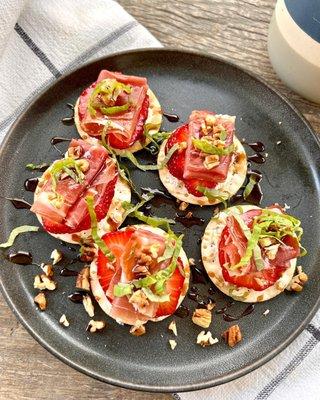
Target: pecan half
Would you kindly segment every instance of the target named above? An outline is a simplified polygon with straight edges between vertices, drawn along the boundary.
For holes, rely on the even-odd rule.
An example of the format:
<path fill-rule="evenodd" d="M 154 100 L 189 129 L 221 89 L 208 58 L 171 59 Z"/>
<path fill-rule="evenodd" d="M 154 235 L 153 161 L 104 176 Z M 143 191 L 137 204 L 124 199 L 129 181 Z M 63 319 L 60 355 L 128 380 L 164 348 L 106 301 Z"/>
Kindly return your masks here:
<path fill-rule="evenodd" d="M 231 347 L 233 347 L 242 340 L 242 335 L 240 329 L 238 325 L 234 325 L 229 328 L 229 329 L 222 333 L 222 336 L 226 343 Z"/>

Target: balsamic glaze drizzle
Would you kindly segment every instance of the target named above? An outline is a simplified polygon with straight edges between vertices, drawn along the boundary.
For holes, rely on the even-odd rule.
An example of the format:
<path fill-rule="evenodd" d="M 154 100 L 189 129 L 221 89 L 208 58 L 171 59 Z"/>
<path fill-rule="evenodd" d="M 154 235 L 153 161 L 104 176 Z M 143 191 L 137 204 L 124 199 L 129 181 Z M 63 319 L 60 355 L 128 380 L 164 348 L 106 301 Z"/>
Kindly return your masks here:
<path fill-rule="evenodd" d="M 73 125 L 74 123 L 74 105 L 70 103 L 67 103 L 67 107 L 71 109 L 72 111 L 72 115 L 69 117 L 62 118 L 61 122 L 65 125 Z"/>
<path fill-rule="evenodd" d="M 35 192 L 36 189 L 38 184 L 39 179 L 37 178 L 28 178 L 24 183 L 24 187 L 26 191 Z"/>
<path fill-rule="evenodd" d="M 28 265 L 32 264 L 33 260 L 32 254 L 30 252 L 22 251 L 16 251 L 18 252 L 8 254 L 7 258 L 10 262 L 21 265 Z"/>
<path fill-rule="evenodd" d="M 9 200 L 16 209 L 30 209 L 32 205 L 25 200 L 24 199 L 14 198 L 7 198 L 7 200 Z"/>
<path fill-rule="evenodd" d="M 181 119 L 180 118 L 179 116 L 175 114 L 171 114 L 169 113 L 163 112 L 163 116 L 170 122 L 177 122 Z"/>

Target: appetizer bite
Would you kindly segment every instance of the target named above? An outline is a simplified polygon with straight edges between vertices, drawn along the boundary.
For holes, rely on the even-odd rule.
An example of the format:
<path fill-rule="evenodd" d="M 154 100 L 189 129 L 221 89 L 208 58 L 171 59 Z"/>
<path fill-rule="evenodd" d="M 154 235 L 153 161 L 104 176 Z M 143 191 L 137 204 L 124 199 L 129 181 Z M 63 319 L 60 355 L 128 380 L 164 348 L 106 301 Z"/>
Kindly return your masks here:
<path fill-rule="evenodd" d="M 280 206 L 274 205 L 264 209 L 250 205 L 231 207 L 222 211 L 211 219 L 204 233 L 201 248 L 203 264 L 212 282 L 223 292 L 236 300 L 247 302 L 260 302 L 268 300 L 280 294 L 290 283 L 296 268 L 297 257 L 304 255 L 305 251 L 299 243 L 303 232 L 298 219 L 286 214 Z"/>
<path fill-rule="evenodd" d="M 246 154 L 241 144 L 234 134 L 235 126 L 235 117 L 224 115 L 219 115 L 206 111 L 193 111 L 189 118 L 189 123 L 177 128 L 161 146 L 158 157 L 158 163 L 160 178 L 163 184 L 171 194 L 181 201 L 202 206 L 216 204 L 226 200 L 236 193 L 244 182 L 246 176 L 247 164 Z M 169 156 L 169 161 L 165 162 Z"/>
<path fill-rule="evenodd" d="M 76 126 L 81 137 L 85 140 L 91 137 L 101 140 L 120 155 L 123 151 L 135 152 L 141 149 L 150 143 L 152 135 L 158 132 L 162 121 L 162 114 L 161 107 L 156 97 L 149 87 L 146 78 L 133 76 L 128 76 L 118 72 L 111 72 L 106 70 L 102 70 L 99 75 L 97 81 L 83 91 L 76 103 L 74 117 Z"/>
<path fill-rule="evenodd" d="M 92 205 L 96 215 L 96 230 L 101 234 L 111 231 L 116 230 L 123 221 L 125 211 L 122 206 L 123 201 L 130 202 L 131 192 L 127 183 L 120 177 L 117 165 L 114 159 L 110 157 L 106 149 L 97 142 L 93 144 L 80 140 L 73 139 L 64 158 L 55 161 L 43 174 L 39 181 L 37 186 L 31 211 L 35 213 L 43 227 L 48 233 L 66 242 L 77 243 L 92 239 L 92 222 L 90 216 L 90 206 L 86 201 L 88 197 L 93 198 Z"/>
<path fill-rule="evenodd" d="M 91 289 L 101 308 L 111 317 L 121 324 L 127 324 L 137 327 L 142 325 L 149 321 L 159 321 L 173 314 L 184 298 L 188 289 L 190 272 L 188 260 L 182 246 L 182 237 L 177 237 L 172 233 L 167 233 L 161 229 L 152 227 L 148 225 L 135 225 L 126 227 L 116 232 L 106 234 L 102 239 L 106 247 L 100 246 L 97 256 L 90 266 Z"/>

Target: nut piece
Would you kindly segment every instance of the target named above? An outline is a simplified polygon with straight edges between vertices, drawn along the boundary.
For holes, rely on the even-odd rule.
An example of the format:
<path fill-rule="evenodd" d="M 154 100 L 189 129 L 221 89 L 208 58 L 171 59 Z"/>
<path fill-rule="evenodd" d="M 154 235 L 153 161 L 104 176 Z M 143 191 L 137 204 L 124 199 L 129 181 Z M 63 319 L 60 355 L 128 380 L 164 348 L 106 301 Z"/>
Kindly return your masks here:
<path fill-rule="evenodd" d="M 177 335 L 177 330 L 176 323 L 173 319 L 173 321 L 171 321 L 168 327 L 168 330 L 171 330 L 176 337 Z"/>
<path fill-rule="evenodd" d="M 147 297 L 144 292 L 140 289 L 133 292 L 133 293 L 129 299 L 129 303 L 131 303 L 136 310 L 142 313 L 149 305 L 149 301 Z"/>
<path fill-rule="evenodd" d="M 104 321 L 100 321 L 90 320 L 86 329 L 88 331 L 92 333 L 98 332 L 102 331 L 105 327 L 106 326 L 106 322 Z"/>
<path fill-rule="evenodd" d="M 80 146 L 75 146 L 73 147 L 69 147 L 68 152 L 68 156 L 74 158 L 74 159 L 78 159 L 82 156 L 84 151 L 82 147 Z"/>
<path fill-rule="evenodd" d="M 215 125 L 216 121 L 216 117 L 213 115 L 209 114 L 207 115 L 206 115 L 205 119 L 206 125 L 212 126 Z"/>
<path fill-rule="evenodd" d="M 63 314 L 60 318 L 59 323 L 64 326 L 66 327 L 70 327 L 68 326 L 70 325 L 68 320 L 67 319 L 65 314 Z"/>
<path fill-rule="evenodd" d="M 62 260 L 63 256 L 62 252 L 56 249 L 54 249 L 51 254 L 50 257 L 53 261 L 53 265 L 55 265 Z"/>
<path fill-rule="evenodd" d="M 86 291 L 90 291 L 90 283 L 89 281 L 90 271 L 88 266 L 86 266 L 79 272 L 76 281 L 76 288 L 82 290 Z"/>
<path fill-rule="evenodd" d="M 205 168 L 210 170 L 211 169 L 219 165 L 220 161 L 220 159 L 218 155 L 210 155 L 206 156 L 203 164 Z"/>
<path fill-rule="evenodd" d="M 211 311 L 207 309 L 201 309 L 203 308 L 199 309 L 196 309 L 193 314 L 192 317 L 192 319 L 193 323 L 204 328 L 208 328 L 211 323 L 212 317 Z"/>
<path fill-rule="evenodd" d="M 174 350 L 177 345 L 177 342 L 174 340 L 169 340 L 169 343 L 172 350 Z"/>
<path fill-rule="evenodd" d="M 269 260 L 274 260 L 276 257 L 280 244 L 279 243 L 266 247 L 265 250 L 266 256 L 267 256 Z"/>
<path fill-rule="evenodd" d="M 212 311 L 210 310 L 214 309 L 215 305 L 215 303 L 210 300 L 209 301 L 209 302 L 206 306 L 207 310 Z"/>
<path fill-rule="evenodd" d="M 182 201 L 179 205 L 179 210 L 182 211 L 186 210 L 189 205 L 189 203 Z"/>
<path fill-rule="evenodd" d="M 92 317 L 94 316 L 94 308 L 90 295 L 84 295 L 83 298 L 82 302 L 85 309 L 89 316 Z"/>
<path fill-rule="evenodd" d="M 38 306 L 41 311 L 42 311 L 46 310 L 47 306 L 47 301 L 44 293 L 43 292 L 39 292 L 34 298 L 34 301 Z"/>
<path fill-rule="evenodd" d="M 196 343 L 203 347 L 205 347 L 218 343 L 218 339 L 217 338 L 213 338 L 211 333 L 209 330 L 206 334 L 205 331 L 201 331 L 198 335 L 197 337 L 197 341 Z"/>
<path fill-rule="evenodd" d="M 87 172 L 89 170 L 90 166 L 90 164 L 88 160 L 86 159 L 80 159 L 76 161 L 76 163 L 79 167 L 82 172 Z"/>
<path fill-rule="evenodd" d="M 302 272 L 302 269 L 300 265 L 297 269 L 298 269 L 298 274 L 293 277 L 286 289 L 290 291 L 300 292 L 302 291 L 305 284 L 308 280 L 308 276 L 306 273 Z"/>
<path fill-rule="evenodd" d="M 239 342 L 242 340 L 242 335 L 240 329 L 238 325 L 234 325 L 232 326 L 222 334 L 222 336 L 227 344 L 231 347 L 233 347 Z"/>
<path fill-rule="evenodd" d="M 135 336 L 140 336 L 145 334 L 146 333 L 146 329 L 144 325 L 142 324 L 140 325 L 135 325 L 131 327 L 129 332 L 131 332 L 129 333 Z"/>
<path fill-rule="evenodd" d="M 84 243 L 81 245 L 80 252 L 80 260 L 84 262 L 89 262 L 93 261 L 94 258 L 96 253 L 96 249 L 94 245 L 90 243 Z"/>
<path fill-rule="evenodd" d="M 43 271 L 44 272 L 46 276 L 51 277 L 49 278 L 53 277 L 54 273 L 53 268 L 51 264 L 46 264 L 42 263 L 40 266 Z"/>
<path fill-rule="evenodd" d="M 42 290 L 46 289 L 51 291 L 56 289 L 56 283 L 48 276 L 44 274 L 40 274 L 42 275 L 36 275 L 34 279 L 34 288 Z"/>

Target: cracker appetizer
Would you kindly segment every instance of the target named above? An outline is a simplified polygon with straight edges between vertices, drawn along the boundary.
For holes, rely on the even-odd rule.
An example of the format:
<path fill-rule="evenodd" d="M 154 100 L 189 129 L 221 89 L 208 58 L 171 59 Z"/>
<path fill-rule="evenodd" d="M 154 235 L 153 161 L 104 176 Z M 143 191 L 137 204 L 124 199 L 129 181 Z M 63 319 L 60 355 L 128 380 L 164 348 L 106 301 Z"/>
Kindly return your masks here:
<path fill-rule="evenodd" d="M 300 240 L 303 232 L 299 220 L 285 213 L 283 209 L 277 205 L 263 209 L 250 205 L 231 207 L 222 211 L 211 219 L 205 230 L 201 247 L 203 264 L 212 282 L 224 293 L 236 300 L 247 302 L 260 302 L 268 300 L 280 294 L 289 284 L 294 274 L 298 257 L 304 255 L 305 251 L 301 245 Z"/>
<path fill-rule="evenodd" d="M 146 78 L 133 76 L 124 75 L 118 72 L 111 72 L 106 70 L 102 70 L 99 75 L 97 81 L 92 84 L 86 89 L 82 93 L 76 103 L 74 116 L 76 126 L 80 136 L 85 140 L 89 138 L 95 138 L 101 140 L 109 146 L 114 151 L 119 154 L 125 151 L 135 152 L 141 149 L 150 143 L 152 135 L 158 132 L 162 121 L 162 113 L 160 104 L 156 97 L 149 87 Z"/>
<path fill-rule="evenodd" d="M 237 192 L 245 180 L 247 168 L 247 161 L 244 149 L 240 142 L 234 135 L 235 126 L 235 117 L 224 115 L 219 115 L 206 111 L 193 111 L 189 118 L 189 123 L 182 126 L 175 130 L 171 135 L 161 146 L 158 157 L 158 163 L 160 178 L 163 184 L 171 194 L 181 201 L 202 206 L 216 204 L 228 199 Z M 169 159 L 165 164 L 165 161 L 169 154 Z"/>
<path fill-rule="evenodd" d="M 100 247 L 96 257 L 90 267 L 91 289 L 97 301 L 104 312 L 121 324 L 128 324 L 134 326 L 144 325 L 147 321 L 159 321 L 173 314 L 184 298 L 188 289 L 190 272 L 188 260 L 182 246 L 182 237 L 177 237 L 172 233 L 167 233 L 161 229 L 145 225 L 135 225 L 126 227 L 116 232 L 108 233 L 102 238 L 106 247 L 105 252 Z"/>
<path fill-rule="evenodd" d="M 127 182 L 120 177 L 117 165 L 114 159 L 110 157 L 106 149 L 97 142 L 90 144 L 82 140 L 73 139 L 64 158 L 55 161 L 43 174 L 39 181 L 37 186 L 31 211 L 36 214 L 45 231 L 57 238 L 70 243 L 78 243 L 92 239 L 92 228 L 90 214 L 90 204 L 95 212 L 97 221 L 96 229 L 101 234 L 115 230 L 122 223 L 125 212 L 122 206 L 122 202 L 130 202 L 131 192 Z M 92 199 L 92 203 L 88 204 L 87 198 Z"/>

